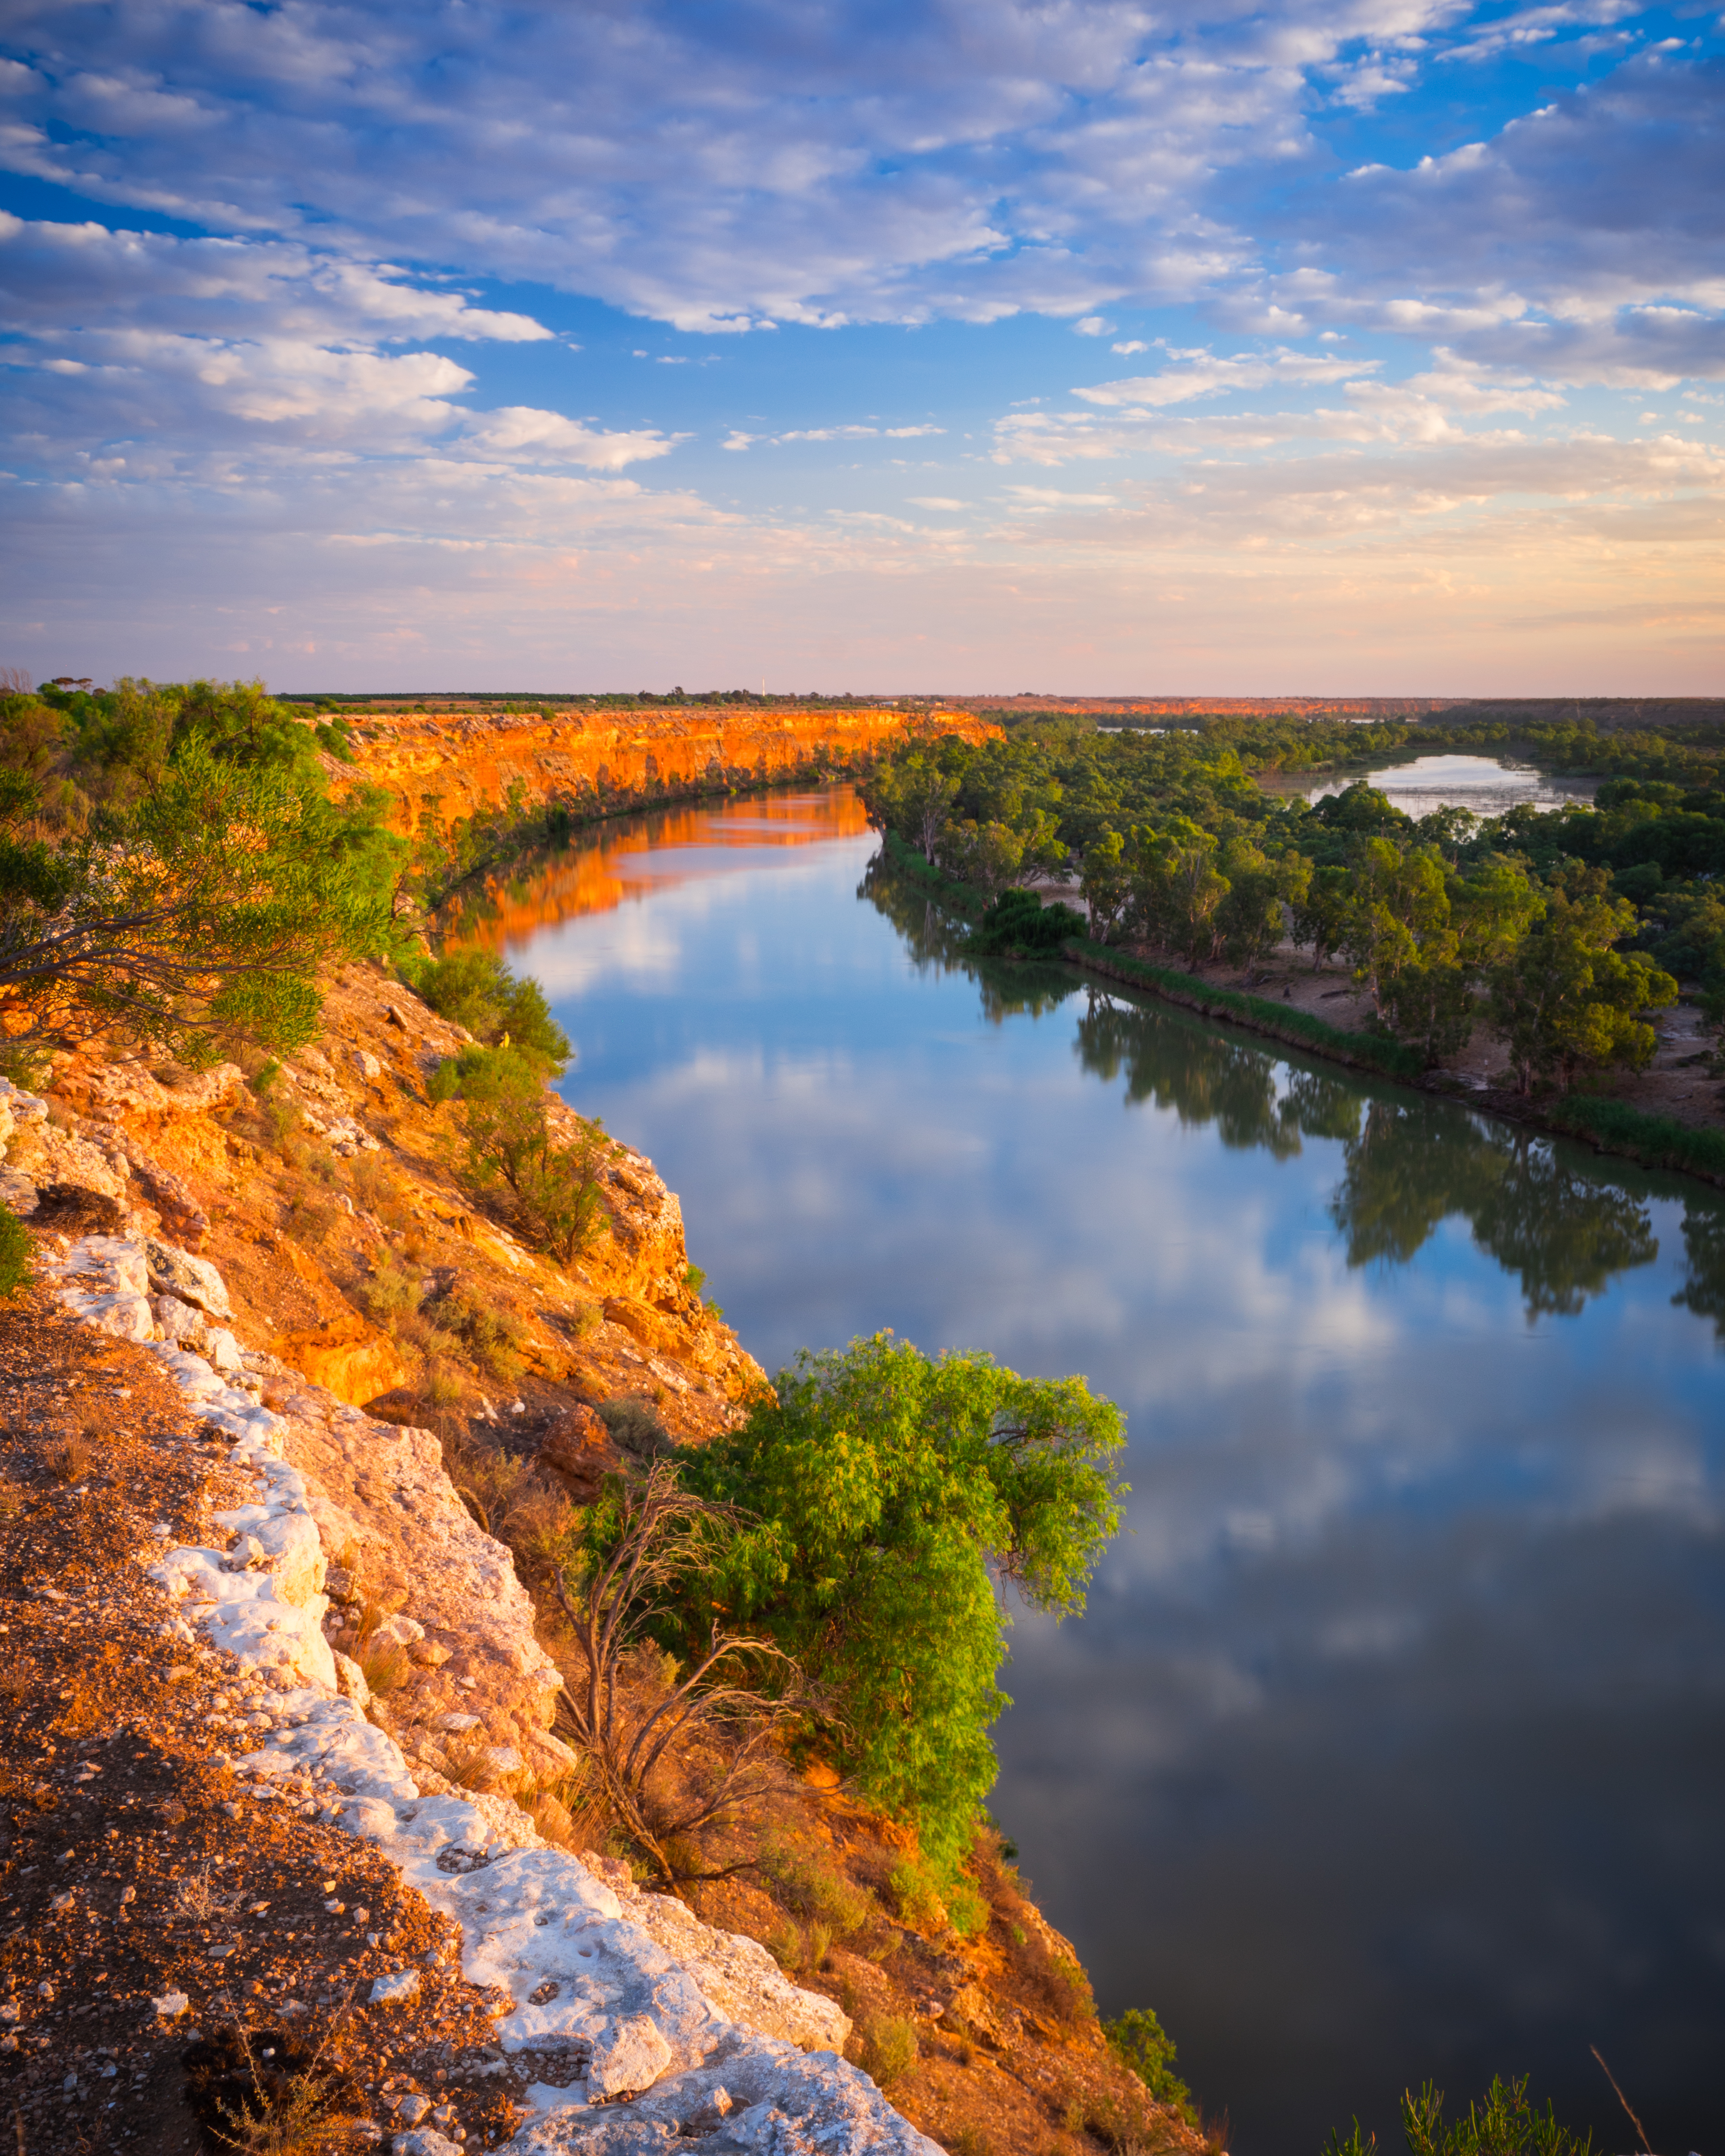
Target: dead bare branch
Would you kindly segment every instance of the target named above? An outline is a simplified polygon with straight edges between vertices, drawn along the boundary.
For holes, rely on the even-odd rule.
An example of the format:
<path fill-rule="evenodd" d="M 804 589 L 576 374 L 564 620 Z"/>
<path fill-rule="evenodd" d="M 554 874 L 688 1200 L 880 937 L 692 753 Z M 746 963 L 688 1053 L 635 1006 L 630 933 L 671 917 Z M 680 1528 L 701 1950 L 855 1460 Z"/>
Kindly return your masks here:
<path fill-rule="evenodd" d="M 642 1483 L 623 1491 L 621 1532 L 593 1568 L 578 1597 L 572 1596 L 561 1568 L 553 1573 L 554 1587 L 583 1664 L 580 1676 L 559 1693 L 558 1727 L 593 1758 L 618 1818 L 673 1887 L 679 1876 L 666 1845 L 733 1815 L 767 1789 L 763 1760 L 775 1729 L 803 1704 L 804 1687 L 797 1664 L 772 1641 L 724 1631 L 716 1620 L 703 1652 L 655 1705 L 643 1702 L 626 1681 L 624 1661 L 649 1635 L 653 1620 L 665 1614 L 663 1593 L 687 1573 L 712 1563 L 714 1536 L 727 1531 L 736 1515 L 681 1490 L 674 1463 L 659 1460 Z M 676 1799 L 665 1793 L 669 1754 L 682 1752 L 699 1738 L 720 1748 L 725 1765 L 716 1785 Z M 784 1681 L 772 1694 L 758 1688 L 762 1674 L 776 1666 Z"/>

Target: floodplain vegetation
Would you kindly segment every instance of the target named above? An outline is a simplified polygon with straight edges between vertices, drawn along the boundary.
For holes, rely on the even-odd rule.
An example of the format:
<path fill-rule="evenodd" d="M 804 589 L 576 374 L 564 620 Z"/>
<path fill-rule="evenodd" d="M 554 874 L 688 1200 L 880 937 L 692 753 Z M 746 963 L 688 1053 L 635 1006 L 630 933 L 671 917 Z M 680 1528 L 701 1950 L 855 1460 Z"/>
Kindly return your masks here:
<path fill-rule="evenodd" d="M 1371 1025 L 1429 1068 L 1455 1055 L 1481 1025 L 1497 1032 L 1514 1088 L 1525 1096 L 1646 1067 L 1656 1048 L 1651 1016 L 1689 987 L 1716 1026 L 1725 1016 L 1725 746 L 1709 732 L 1602 734 L 1581 726 L 1535 728 L 1513 746 L 1558 769 L 1610 773 L 1592 805 L 1577 802 L 1549 814 L 1524 805 L 1490 820 L 1450 806 L 1415 821 L 1361 781 L 1314 803 L 1266 791 L 1259 778 L 1379 762 L 1393 753 L 1507 746 L 1506 728 L 1437 729 L 1273 720 L 1216 721 L 1183 730 L 1103 732 L 1076 721 L 1028 724 L 976 746 L 952 737 L 911 744 L 881 760 L 863 788 L 874 820 L 989 904 L 977 931 L 978 952 L 1050 950 L 1076 936 L 1111 949 L 1160 954 L 1192 975 L 1224 962 L 1248 978 L 1285 943 L 1308 954 L 1314 969 L 1342 957 L 1370 1002 Z M 1041 924 L 1026 901 L 1031 886 L 1067 886 L 1082 903 Z"/>

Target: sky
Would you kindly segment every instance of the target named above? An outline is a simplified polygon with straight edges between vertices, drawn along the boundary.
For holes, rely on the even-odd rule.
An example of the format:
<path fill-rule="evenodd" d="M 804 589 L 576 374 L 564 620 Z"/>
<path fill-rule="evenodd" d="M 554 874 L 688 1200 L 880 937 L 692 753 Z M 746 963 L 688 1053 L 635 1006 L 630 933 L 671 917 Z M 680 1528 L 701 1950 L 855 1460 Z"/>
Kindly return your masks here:
<path fill-rule="evenodd" d="M 1568 694 L 1725 693 L 1725 19 L 1717 8 L 1441 0 L 957 0 L 678 4 L 559 0 L 10 0 L 0 19 L 0 665 L 44 674 L 259 676 L 280 690 L 761 688 L 782 693 Z"/>

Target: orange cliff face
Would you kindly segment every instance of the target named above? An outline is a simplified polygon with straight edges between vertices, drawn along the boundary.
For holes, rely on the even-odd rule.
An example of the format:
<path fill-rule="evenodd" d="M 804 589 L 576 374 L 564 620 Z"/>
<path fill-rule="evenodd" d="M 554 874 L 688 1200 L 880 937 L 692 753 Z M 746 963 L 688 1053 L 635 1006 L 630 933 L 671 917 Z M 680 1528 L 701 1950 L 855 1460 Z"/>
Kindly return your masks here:
<path fill-rule="evenodd" d="M 1000 728 L 963 710 L 906 712 L 890 707 L 797 711 L 704 707 L 624 712 L 563 707 L 546 714 L 482 711 L 368 714 L 352 722 L 357 766 L 336 767 L 335 783 L 368 782 L 393 797 L 392 828 L 411 834 L 427 819 L 450 823 L 516 798 L 528 808 L 562 802 L 579 814 L 612 813 L 696 794 L 850 773 L 911 737 L 953 733 L 978 742 Z"/>

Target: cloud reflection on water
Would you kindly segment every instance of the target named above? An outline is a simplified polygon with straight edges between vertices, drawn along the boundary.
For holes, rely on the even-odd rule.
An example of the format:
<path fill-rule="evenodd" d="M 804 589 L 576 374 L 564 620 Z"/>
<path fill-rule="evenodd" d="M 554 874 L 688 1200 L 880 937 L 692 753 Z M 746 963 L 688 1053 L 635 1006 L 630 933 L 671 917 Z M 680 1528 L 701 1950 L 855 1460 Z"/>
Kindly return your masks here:
<path fill-rule="evenodd" d="M 1725 1980 L 1725 1868 L 1709 1814 L 1725 1752 L 1719 1322 L 1725 1316 L 1725 1215 L 1714 1195 L 1291 1057 L 1159 1005 L 1140 1009 L 1060 969 L 971 966 L 923 896 L 868 868 L 869 841 L 847 839 L 773 866 L 658 890 L 639 906 L 545 932 L 525 955 L 542 978 L 583 983 L 557 1009 L 584 1050 L 570 1094 L 651 1154 L 683 1200 L 693 1252 L 745 1340 L 768 1363 L 887 1324 L 928 1347 L 983 1346 L 1031 1372 L 1082 1371 L 1130 1414 L 1132 1532 L 1110 1551 L 1083 1624 L 1016 1626 L 997 1804 L 1055 1922 L 1081 1941 L 1107 2007 L 1154 2003 L 1206 2101 L 1232 2107 L 1235 2156 L 1303 2156 L 1356 2109 L 1385 2134 L 1400 2082 L 1432 2071 L 1455 2089 L 1514 2070 L 1609 2133 L 1587 2042 L 1604 2046 L 1657 2137 L 1699 2148 Z M 631 937 L 644 921 L 656 961 L 644 970 Z"/>

